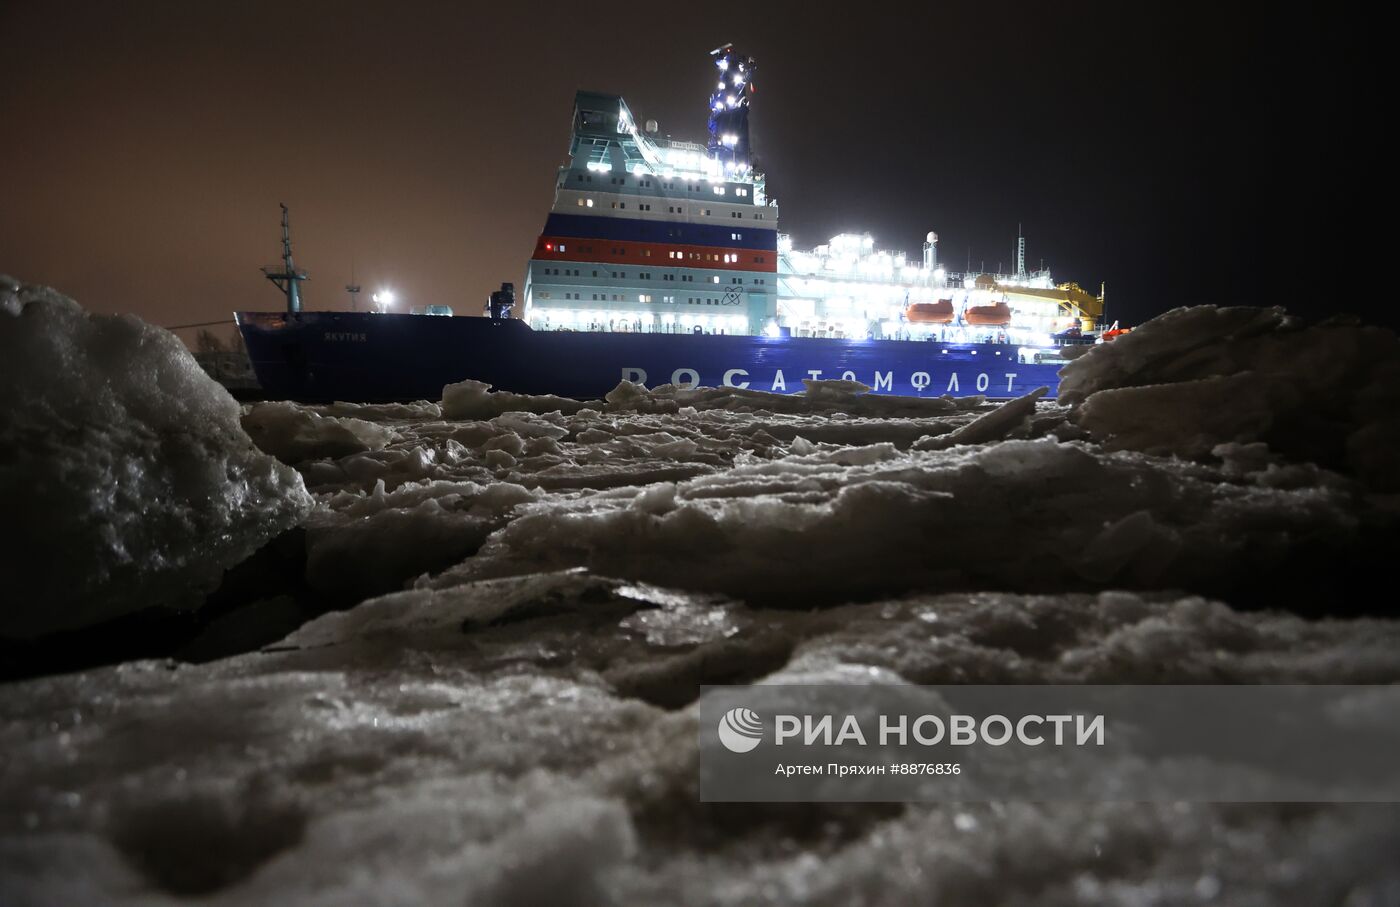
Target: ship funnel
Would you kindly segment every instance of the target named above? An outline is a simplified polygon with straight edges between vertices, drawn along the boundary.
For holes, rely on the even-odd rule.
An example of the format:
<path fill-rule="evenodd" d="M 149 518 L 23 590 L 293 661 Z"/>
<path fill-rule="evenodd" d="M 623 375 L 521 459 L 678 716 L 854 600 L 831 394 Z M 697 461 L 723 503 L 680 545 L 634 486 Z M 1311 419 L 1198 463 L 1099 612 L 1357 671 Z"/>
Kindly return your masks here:
<path fill-rule="evenodd" d="M 938 240 L 937 234 L 930 230 L 926 235 L 926 240 L 923 246 L 924 267 L 931 273 L 937 268 L 937 258 L 936 247 Z"/>

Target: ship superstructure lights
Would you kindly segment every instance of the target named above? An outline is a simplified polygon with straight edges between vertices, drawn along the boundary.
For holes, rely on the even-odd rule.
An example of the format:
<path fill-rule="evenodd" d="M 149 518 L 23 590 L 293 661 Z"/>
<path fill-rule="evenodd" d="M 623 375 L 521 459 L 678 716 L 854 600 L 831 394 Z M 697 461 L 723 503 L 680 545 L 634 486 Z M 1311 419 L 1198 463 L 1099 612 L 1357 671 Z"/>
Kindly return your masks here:
<path fill-rule="evenodd" d="M 720 75 L 716 89 L 708 100 L 710 138 L 707 144 L 708 155 L 713 159 L 733 161 L 736 169 L 748 166 L 750 155 L 748 121 L 749 97 L 755 89 L 752 80 L 752 59 L 741 57 L 727 44 L 713 52 Z"/>
<path fill-rule="evenodd" d="M 396 295 L 393 290 L 385 289 L 377 292 L 372 295 L 371 299 L 379 312 L 385 312 L 395 304 L 396 300 Z"/>

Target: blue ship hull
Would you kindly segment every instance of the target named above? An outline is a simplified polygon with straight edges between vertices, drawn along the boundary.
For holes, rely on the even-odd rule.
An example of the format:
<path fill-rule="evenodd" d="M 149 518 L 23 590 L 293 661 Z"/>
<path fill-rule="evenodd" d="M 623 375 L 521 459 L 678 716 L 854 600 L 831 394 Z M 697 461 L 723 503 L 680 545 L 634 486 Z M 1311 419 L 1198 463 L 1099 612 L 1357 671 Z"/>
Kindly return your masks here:
<path fill-rule="evenodd" d="M 1059 365 L 1017 362 L 1015 348 L 1004 344 L 962 344 L 922 341 L 815 339 L 736 335 L 539 331 L 516 319 L 337 312 L 263 313 L 243 312 L 236 316 L 260 385 L 269 396 L 308 402 L 381 402 L 440 399 L 443 386 L 466 379 L 482 380 L 499 390 L 587 399 L 600 398 L 625 378 L 653 387 L 668 383 L 746 387 L 756 390 L 795 393 L 804 390 L 803 378 L 852 379 L 871 386 L 875 393 L 922 397 L 984 395 L 996 398 L 1016 397 L 1045 385 L 1056 396 Z"/>

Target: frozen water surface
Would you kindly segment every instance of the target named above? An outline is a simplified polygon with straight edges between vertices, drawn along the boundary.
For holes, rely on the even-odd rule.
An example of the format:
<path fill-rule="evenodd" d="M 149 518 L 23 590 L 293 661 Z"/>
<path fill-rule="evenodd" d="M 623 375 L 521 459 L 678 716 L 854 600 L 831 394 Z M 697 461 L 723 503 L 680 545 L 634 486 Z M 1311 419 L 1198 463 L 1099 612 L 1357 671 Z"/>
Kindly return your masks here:
<path fill-rule="evenodd" d="M 1400 811 L 1378 806 L 948 804 L 722 806 L 698 803 L 694 711 L 700 683 L 1398 682 L 1400 633 L 1391 602 L 1364 586 L 1396 551 L 1394 408 L 1398 370 L 1394 335 L 1343 323 L 1305 327 L 1273 311 L 1196 309 L 1175 312 L 1074 362 L 1060 403 L 882 399 L 849 382 L 815 382 L 803 396 L 623 384 L 599 402 L 498 395 L 470 382 L 448 388 L 442 402 L 389 406 L 262 404 L 243 408 L 242 429 L 280 463 L 230 442 L 239 410 L 215 401 L 223 445 L 286 489 L 269 528 L 302 527 L 305 587 L 340 604 L 263 649 L 203 664 L 153 659 L 0 685 L 0 903 L 301 904 L 1376 904 L 1400 902 Z M 162 431 L 127 416 L 106 422 L 138 434 Z M 152 457 L 151 482 L 171 467 Z"/>

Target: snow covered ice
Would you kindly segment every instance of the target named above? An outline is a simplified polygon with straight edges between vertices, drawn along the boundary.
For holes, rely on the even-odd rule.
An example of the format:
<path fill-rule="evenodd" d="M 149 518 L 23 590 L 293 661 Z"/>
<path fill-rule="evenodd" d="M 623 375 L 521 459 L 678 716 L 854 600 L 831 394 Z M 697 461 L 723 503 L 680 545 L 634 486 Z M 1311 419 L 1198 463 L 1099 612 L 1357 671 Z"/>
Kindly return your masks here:
<path fill-rule="evenodd" d="M 1391 603 L 1362 588 L 1397 551 L 1393 406 L 1399 369 L 1394 335 L 1350 324 L 1301 325 L 1272 310 L 1181 309 L 1073 362 L 1058 402 L 879 398 L 853 382 L 812 382 L 804 395 L 621 384 L 602 401 L 496 395 L 474 381 L 448 387 L 440 404 L 244 407 L 176 381 L 186 367 L 150 329 L 58 308 L 66 318 L 143 337 L 140 352 L 109 353 L 157 374 L 138 385 L 180 397 L 215 439 L 199 446 L 230 479 L 202 488 L 225 526 L 260 525 L 220 567 L 295 522 L 303 536 L 305 589 L 338 605 L 262 649 L 198 665 L 177 659 L 137 661 L 0 685 L 0 903 L 455 904 L 1388 904 L 1400 901 L 1400 811 L 1391 806 L 1176 804 L 701 804 L 696 790 L 695 703 L 702 683 L 1392 683 L 1400 680 L 1400 628 Z M 165 429 L 131 386 L 122 401 L 69 412 L 73 425 L 104 425 L 153 483 L 176 468 L 163 446 L 136 442 Z M 92 340 L 70 368 L 96 376 L 106 341 Z M 255 468 L 263 483 L 233 505 L 226 495 Z M 5 327 L 5 351 L 39 359 Z M 65 469 L 95 470 L 74 448 Z M 68 506 L 90 506 L 92 479 Z M 52 515 L 55 534 L 81 522 Z"/>
<path fill-rule="evenodd" d="M 0 555 L 12 596 L 0 608 L 0 636 L 25 637 L 82 626 L 151 606 L 193 607 L 217 585 L 223 570 L 243 560 L 266 541 L 299 521 L 313 506 L 298 474 L 256 449 L 239 425 L 240 406 L 202 370 L 177 338 L 132 316 L 90 316 L 71 300 L 47 288 L 23 286 L 0 275 L 0 489 L 10 530 Z"/>

